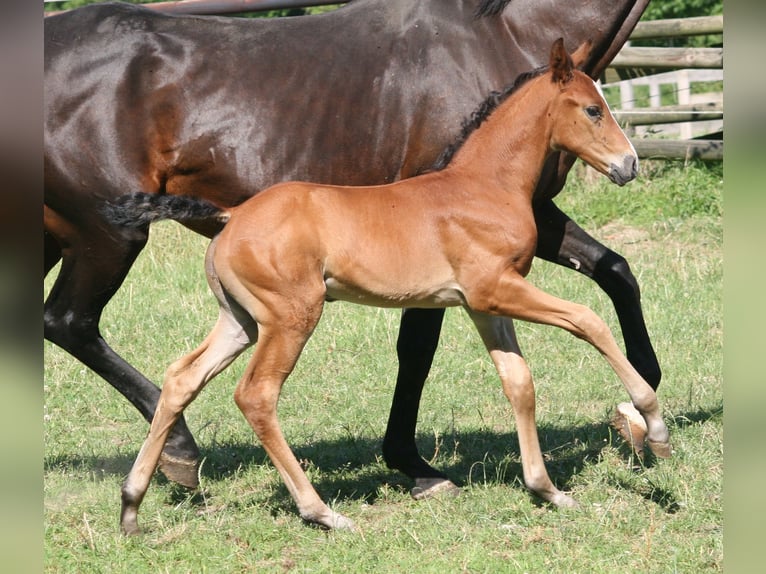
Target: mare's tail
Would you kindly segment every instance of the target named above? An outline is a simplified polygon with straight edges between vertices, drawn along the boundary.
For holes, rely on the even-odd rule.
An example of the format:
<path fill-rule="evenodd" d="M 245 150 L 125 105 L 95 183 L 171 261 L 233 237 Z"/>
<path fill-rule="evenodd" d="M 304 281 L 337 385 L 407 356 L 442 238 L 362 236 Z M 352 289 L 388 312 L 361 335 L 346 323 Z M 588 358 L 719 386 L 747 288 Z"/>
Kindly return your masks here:
<path fill-rule="evenodd" d="M 172 195 L 151 193 L 135 193 L 118 197 L 114 202 L 107 203 L 104 212 L 108 220 L 113 224 L 124 227 L 137 228 L 146 226 L 155 221 L 170 219 L 183 223 L 206 221 L 213 221 L 225 224 L 229 218 L 229 212 L 207 201 L 189 196 Z"/>

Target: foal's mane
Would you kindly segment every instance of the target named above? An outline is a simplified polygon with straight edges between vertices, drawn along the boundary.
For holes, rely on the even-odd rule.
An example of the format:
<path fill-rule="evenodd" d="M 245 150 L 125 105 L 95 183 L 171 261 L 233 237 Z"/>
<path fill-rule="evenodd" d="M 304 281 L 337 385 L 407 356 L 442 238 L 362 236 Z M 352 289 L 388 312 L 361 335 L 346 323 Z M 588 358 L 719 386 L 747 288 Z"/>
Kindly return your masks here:
<path fill-rule="evenodd" d="M 523 85 L 533 78 L 538 77 L 548 70 L 549 66 L 545 65 L 521 74 L 513 82 L 500 91 L 493 90 L 484 101 L 463 121 L 461 132 L 454 142 L 447 146 L 431 167 L 430 171 L 439 171 L 443 169 L 450 163 L 454 156 L 463 145 L 468 138 L 497 108 Z M 485 3 L 491 3 L 493 0 L 485 0 Z"/>

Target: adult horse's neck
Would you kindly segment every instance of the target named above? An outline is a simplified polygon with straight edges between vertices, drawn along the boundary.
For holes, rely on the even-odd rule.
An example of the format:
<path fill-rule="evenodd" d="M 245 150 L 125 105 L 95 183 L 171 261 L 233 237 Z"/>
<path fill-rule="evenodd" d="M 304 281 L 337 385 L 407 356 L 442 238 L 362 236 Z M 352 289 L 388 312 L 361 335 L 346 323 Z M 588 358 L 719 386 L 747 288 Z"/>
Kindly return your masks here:
<path fill-rule="evenodd" d="M 550 73 L 529 80 L 500 104 L 467 139 L 444 171 L 462 174 L 477 180 L 498 186 L 512 193 L 522 192 L 531 198 L 537 184 L 544 163 L 551 151 L 552 119 L 547 112 L 550 104 L 557 91 L 556 83 L 552 82 Z"/>

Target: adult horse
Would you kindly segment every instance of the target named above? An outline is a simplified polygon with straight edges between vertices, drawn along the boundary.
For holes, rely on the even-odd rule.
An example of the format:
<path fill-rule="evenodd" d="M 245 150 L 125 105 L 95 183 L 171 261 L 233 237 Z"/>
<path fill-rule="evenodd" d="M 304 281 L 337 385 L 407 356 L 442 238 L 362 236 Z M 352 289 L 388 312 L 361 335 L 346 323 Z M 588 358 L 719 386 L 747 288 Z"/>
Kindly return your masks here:
<path fill-rule="evenodd" d="M 161 391 L 108 346 L 98 330 L 102 310 L 121 284 L 148 237 L 148 227 L 129 230 L 109 224 L 101 214 L 104 204 L 127 190 L 197 196 L 226 208 L 281 180 L 302 180 L 353 185 L 393 182 L 425 171 L 460 130 L 461 123 L 488 91 L 504 86 L 521 72 L 546 63 L 551 40 L 565 35 L 570 49 L 590 38 L 594 48 L 582 70 L 596 78 L 625 42 L 644 9 L 647 1 L 477 0 L 355 0 L 335 11 L 315 16 L 269 20 L 166 15 L 131 5 L 99 3 L 45 19 L 45 202 L 44 213 L 46 273 L 61 259 L 60 271 L 44 305 L 45 336 L 97 372 L 151 420 Z M 548 160 L 536 191 L 534 211 L 539 236 L 536 255 L 591 276 L 612 298 L 622 329 L 629 360 L 654 388 L 661 374 L 641 314 L 638 285 L 624 258 L 594 240 L 554 205 L 552 199 L 561 189 L 574 158 L 561 153 Z M 403 314 L 397 347 L 399 372 L 383 447 L 385 462 L 415 480 L 414 496 L 451 483 L 419 456 L 414 437 L 420 396 L 438 340 L 443 310 L 409 310 Z M 182 418 L 169 436 L 160 465 L 170 479 L 192 487 L 197 484 L 198 447 Z M 212 237 L 218 228 L 191 224 L 191 228 Z"/>

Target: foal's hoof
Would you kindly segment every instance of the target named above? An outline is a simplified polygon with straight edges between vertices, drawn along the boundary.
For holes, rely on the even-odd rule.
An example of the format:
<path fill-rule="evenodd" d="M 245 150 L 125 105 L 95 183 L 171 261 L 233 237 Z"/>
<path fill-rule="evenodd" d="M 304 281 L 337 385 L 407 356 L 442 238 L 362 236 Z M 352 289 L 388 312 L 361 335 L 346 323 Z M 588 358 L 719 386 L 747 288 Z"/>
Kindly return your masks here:
<path fill-rule="evenodd" d="M 196 489 L 199 485 L 198 469 L 199 465 L 198 460 L 194 459 L 183 459 L 172 456 L 163 451 L 161 454 L 159 462 L 159 469 L 169 480 L 190 489 Z"/>
<path fill-rule="evenodd" d="M 445 494 L 455 496 L 460 495 L 460 489 L 448 479 L 438 478 L 416 479 L 416 486 L 411 489 L 410 493 L 413 499 L 420 500 L 429 498 Z"/>
<path fill-rule="evenodd" d="M 339 530 L 356 531 L 357 527 L 352 520 L 339 513 L 328 509 L 320 514 L 301 514 L 301 517 L 304 522 L 310 525 L 316 526 L 322 529 L 331 530 Z"/>
<path fill-rule="evenodd" d="M 136 524 L 137 525 L 131 525 L 121 524 L 121 531 L 124 536 L 131 537 L 142 536 L 143 532 L 140 527 Z"/>
<path fill-rule="evenodd" d="M 580 506 L 576 500 L 570 496 L 560 491 L 548 500 L 558 508 L 564 509 L 569 508 L 579 508 Z"/>
<path fill-rule="evenodd" d="M 672 454 L 670 444 L 667 442 L 660 442 L 649 440 L 648 443 L 651 450 L 654 455 L 658 458 L 670 458 Z"/>
<path fill-rule="evenodd" d="M 355 523 L 350 519 L 340 514 L 336 514 L 333 520 L 331 528 L 337 530 L 356 531 L 357 529 Z"/>
<path fill-rule="evenodd" d="M 646 424 L 643 417 L 630 402 L 619 403 L 612 419 L 611 424 L 631 447 L 638 457 L 643 458 L 644 450 L 644 443 L 647 432 Z"/>

